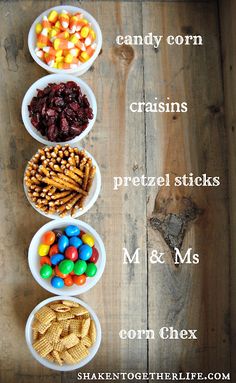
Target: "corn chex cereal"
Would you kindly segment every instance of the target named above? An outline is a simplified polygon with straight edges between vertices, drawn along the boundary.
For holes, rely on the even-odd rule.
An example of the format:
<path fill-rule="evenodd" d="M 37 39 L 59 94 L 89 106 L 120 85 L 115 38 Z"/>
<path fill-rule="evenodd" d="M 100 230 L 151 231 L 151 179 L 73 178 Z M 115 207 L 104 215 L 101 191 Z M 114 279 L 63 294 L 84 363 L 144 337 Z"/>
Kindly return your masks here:
<path fill-rule="evenodd" d="M 50 304 L 50 308 L 57 312 L 66 312 L 70 311 L 70 308 L 69 307 L 64 305 L 65 304 L 56 303 L 51 305 Z"/>
<path fill-rule="evenodd" d="M 81 343 L 78 344 L 70 349 L 68 351 L 75 361 L 78 362 L 83 359 L 87 356 L 89 355 L 88 349 Z"/>
<path fill-rule="evenodd" d="M 36 341 L 33 345 L 34 349 L 38 352 L 40 356 L 45 357 L 53 350 L 53 347 L 44 336 L 39 340 Z"/>
<path fill-rule="evenodd" d="M 44 334 L 50 326 L 51 324 L 50 322 L 47 324 L 42 323 L 36 319 L 35 319 L 32 326 L 32 329 L 36 331 L 41 334 Z"/>
<path fill-rule="evenodd" d="M 76 362 L 73 358 L 68 351 L 64 351 L 60 354 L 61 356 L 61 357 L 66 364 L 75 364 Z"/>
<path fill-rule="evenodd" d="M 88 310 L 85 308 L 81 306 L 77 307 L 75 307 L 71 308 L 70 312 L 76 316 L 80 316 L 88 313 Z"/>
<path fill-rule="evenodd" d="M 92 346 L 92 341 L 90 337 L 89 336 L 85 336 L 85 337 L 81 339 L 81 343 L 85 346 L 89 348 L 90 347 Z"/>
<path fill-rule="evenodd" d="M 64 336 L 68 335 L 69 331 L 69 328 L 71 320 L 63 320 L 62 322 L 61 320 L 62 330 L 61 337 L 66 337 Z"/>
<path fill-rule="evenodd" d="M 86 319 L 83 319 L 82 323 L 81 334 L 81 338 L 83 338 L 87 335 L 89 331 L 90 325 L 91 320 L 90 317 Z"/>
<path fill-rule="evenodd" d="M 71 365 L 77 363 L 89 355 L 89 350 L 96 340 L 96 327 L 87 309 L 75 302 L 69 301 L 56 301 L 48 305 L 46 305 L 36 312 L 32 325 L 32 332 L 33 346 L 35 350 L 41 357 L 46 358 L 49 362 L 58 364 L 61 366 L 65 364 Z"/>
<path fill-rule="evenodd" d="M 51 308 L 47 306 L 43 306 L 39 311 L 37 311 L 35 315 L 36 319 L 42 323 L 46 325 L 50 323 L 52 320 L 56 319 L 56 313 Z"/>
<path fill-rule="evenodd" d="M 67 312 L 57 312 L 56 317 L 57 315 L 57 320 L 59 321 L 66 320 L 74 318 L 74 315 L 69 311 Z"/>
<path fill-rule="evenodd" d="M 79 343 L 79 338 L 73 333 L 72 333 L 68 335 L 61 340 L 62 344 L 64 345 L 66 349 L 68 349 L 74 346 Z"/>
<path fill-rule="evenodd" d="M 93 320 L 91 320 L 89 331 L 89 337 L 91 340 L 93 345 L 94 342 L 95 344 L 96 338 L 96 328 L 95 324 Z"/>
<path fill-rule="evenodd" d="M 62 328 L 63 329 L 61 324 L 57 322 L 54 322 L 50 327 L 46 333 L 45 336 L 48 340 L 50 343 L 54 344 L 59 342 L 60 336 L 62 332 Z"/>
<path fill-rule="evenodd" d="M 79 307 L 80 306 L 77 302 L 64 300 L 63 302 L 62 300 L 63 305 L 70 307 Z"/>
<path fill-rule="evenodd" d="M 71 319 L 69 325 L 69 329 L 70 333 L 74 333 L 77 337 L 81 337 L 82 320 L 76 319 Z"/>

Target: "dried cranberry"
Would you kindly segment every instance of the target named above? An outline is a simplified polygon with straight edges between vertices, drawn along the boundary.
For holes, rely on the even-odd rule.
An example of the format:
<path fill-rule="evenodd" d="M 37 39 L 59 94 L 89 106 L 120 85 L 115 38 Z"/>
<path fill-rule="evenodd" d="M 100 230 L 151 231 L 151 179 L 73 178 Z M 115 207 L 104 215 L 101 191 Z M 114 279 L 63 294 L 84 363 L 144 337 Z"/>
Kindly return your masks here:
<path fill-rule="evenodd" d="M 82 95 L 80 87 L 74 81 L 69 81 L 66 83 L 57 84 L 53 83 L 48 84 L 48 86 L 41 90 L 37 89 L 37 96 L 33 97 L 29 106 L 28 104 L 29 117 L 30 116 L 32 125 L 51 141 L 59 142 L 62 141 L 67 141 L 79 135 L 88 125 L 89 120 L 93 119 L 93 111 L 86 96 L 87 95 Z"/>

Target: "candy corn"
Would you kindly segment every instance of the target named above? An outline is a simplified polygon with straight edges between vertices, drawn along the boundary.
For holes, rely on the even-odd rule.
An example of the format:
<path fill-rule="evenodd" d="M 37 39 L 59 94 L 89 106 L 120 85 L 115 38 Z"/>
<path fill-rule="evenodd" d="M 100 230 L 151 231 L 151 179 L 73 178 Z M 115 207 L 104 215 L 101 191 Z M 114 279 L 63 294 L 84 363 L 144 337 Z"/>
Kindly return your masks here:
<path fill-rule="evenodd" d="M 63 70 L 77 68 L 82 63 L 87 62 L 93 55 L 96 49 L 96 34 L 92 26 L 87 19 L 84 18 L 84 15 L 79 13 L 71 14 L 64 10 L 59 13 L 53 9 L 47 15 L 43 16 L 42 20 L 35 25 L 36 41 L 36 45 L 35 54 L 44 62 L 51 67 Z"/>
<path fill-rule="evenodd" d="M 73 43 L 69 41 L 64 39 L 56 38 L 53 43 L 53 46 L 55 50 L 62 49 L 62 50 L 65 49 L 70 49 L 74 47 L 74 44 Z"/>

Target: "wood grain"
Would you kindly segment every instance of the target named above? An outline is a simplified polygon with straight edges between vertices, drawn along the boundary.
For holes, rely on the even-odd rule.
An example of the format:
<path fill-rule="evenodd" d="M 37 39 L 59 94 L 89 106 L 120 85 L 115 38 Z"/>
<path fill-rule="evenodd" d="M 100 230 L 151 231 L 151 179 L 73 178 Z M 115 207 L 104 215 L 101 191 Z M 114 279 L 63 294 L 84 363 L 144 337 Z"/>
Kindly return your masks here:
<path fill-rule="evenodd" d="M 227 149 L 228 161 L 229 197 L 230 207 L 230 247 L 230 305 L 231 309 L 230 313 L 231 357 L 232 382 L 236 380 L 236 367 L 235 363 L 236 357 L 236 304 L 235 300 L 236 290 L 236 281 L 235 277 L 236 271 L 236 261 L 235 257 L 236 249 L 235 233 L 236 223 L 236 174 L 235 170 L 236 152 L 236 145 L 235 124 L 236 120 L 235 105 L 235 101 L 236 93 L 235 89 L 236 79 L 236 52 L 235 48 L 236 44 L 235 27 L 234 16 L 236 13 L 236 5 L 234 1 L 227 0 L 224 5 L 219 2 L 220 8 L 220 13 L 222 46 L 222 55 L 224 82 L 225 115 L 225 122 L 227 134 L 227 139 L 228 145 Z"/>
<path fill-rule="evenodd" d="M 95 359 L 81 371 L 88 372 L 111 371 L 228 371 L 236 353 L 229 353 L 235 345 L 235 304 L 231 295 L 236 291 L 234 278 L 236 265 L 233 256 L 236 244 L 232 241 L 230 258 L 229 251 L 230 242 L 228 221 L 230 212 L 232 239 L 236 220 L 235 212 L 234 129 L 235 119 L 232 100 L 236 96 L 231 86 L 235 79 L 233 68 L 236 64 L 230 48 L 234 41 L 234 24 L 226 21 L 236 12 L 232 2 L 227 0 L 229 10 L 222 9 L 223 42 L 225 59 L 226 119 L 229 147 L 226 146 L 223 111 L 223 91 L 218 12 L 216 1 L 167 1 L 163 2 L 99 1 L 63 1 L 63 3 L 76 4 L 91 12 L 101 25 L 103 36 L 102 52 L 91 69 L 82 77 L 93 88 L 98 104 L 97 123 L 82 144 L 96 158 L 102 172 L 102 188 L 100 197 L 92 209 L 81 218 L 92 225 L 104 238 L 107 254 L 106 272 L 97 286 L 81 297 L 97 312 L 101 322 L 103 333 L 102 345 Z M 26 318 L 37 303 L 49 296 L 32 278 L 27 262 L 27 251 L 31 238 L 38 228 L 48 221 L 31 208 L 23 195 L 22 180 L 25 165 L 40 145 L 29 136 L 22 124 L 20 112 L 23 95 L 32 83 L 47 73 L 34 63 L 28 51 L 27 34 L 32 22 L 43 10 L 62 3 L 61 1 L 0 1 L 0 11 L 4 18 L 1 27 L 0 84 L 0 112 L 1 118 L 0 141 L 0 165 L 1 173 L 0 206 L 2 225 L 0 237 L 1 271 L 1 303 L 0 320 L 2 324 L 0 346 L 5 352 L 1 357 L 0 381 L 8 383 L 75 383 L 76 373 L 57 373 L 44 368 L 32 359 L 25 343 L 24 330 Z M 183 238 L 183 249 L 191 247 L 201 255 L 200 265 L 174 267 L 170 249 L 160 233 L 151 226 L 150 219 L 156 216 L 164 199 L 170 198 L 172 202 L 167 213 L 173 216 L 186 209 L 181 203 L 182 199 L 192 201 L 199 210 L 195 219 L 188 223 Z M 183 174 L 190 172 L 221 176 L 222 183 L 219 188 L 169 189 L 122 188 L 118 192 L 113 190 L 113 176 L 160 175 L 167 173 Z M 205 38 L 203 47 L 168 47 L 163 44 L 159 50 L 148 47 L 117 47 L 115 37 L 119 34 L 144 34 L 151 31 L 158 34 L 201 33 Z M 189 113 L 180 115 L 130 113 L 129 104 L 134 101 L 152 101 L 156 95 L 160 101 L 168 96 L 175 101 L 188 101 Z M 175 326 L 179 328 L 198 328 L 199 340 L 172 343 L 158 339 L 158 332 L 161 326 Z M 151 328 L 156 331 L 156 340 L 121 341 L 118 334 L 121 329 L 142 329 Z M 124 246 L 132 254 L 137 247 L 141 248 L 141 265 L 122 265 L 122 250 Z M 167 251 L 167 265 L 149 265 L 148 258 L 152 249 Z M 229 148 L 229 176 L 231 180 L 228 190 L 227 163 L 227 148 Z M 229 191 L 231 198 L 230 211 L 227 200 Z M 230 342 L 229 324 L 230 315 L 232 335 Z M 232 43 L 227 41 L 227 33 L 231 33 Z"/>
<path fill-rule="evenodd" d="M 178 329 L 198 329 L 198 341 L 164 341 L 159 339 L 149 342 L 149 354 L 150 370 L 173 371 L 202 371 L 229 370 L 229 329 L 226 321 L 229 311 L 229 251 L 227 189 L 227 163 L 225 154 L 226 148 L 223 118 L 221 111 L 223 100 L 221 76 L 219 37 L 217 22 L 217 8 L 215 3 L 201 4 L 143 4 L 144 35 L 151 30 L 156 34 L 203 34 L 205 44 L 201 47 L 177 47 L 164 44 L 157 50 L 144 47 L 144 71 L 145 101 L 153 101 L 155 95 L 159 101 L 170 97 L 170 101 L 188 101 L 189 109 L 187 114 L 146 113 L 147 169 L 148 175 L 163 175 L 168 172 L 172 177 L 193 172 L 196 176 L 204 173 L 221 176 L 221 186 L 217 188 L 190 188 L 164 187 L 157 190 L 148 190 L 148 216 L 151 222 L 160 213 L 169 219 L 167 230 L 172 234 L 176 229 L 175 220 L 184 220 L 183 213 L 190 204 L 189 215 L 195 207 L 198 211 L 194 220 L 189 222 L 183 237 L 183 253 L 190 247 L 200 255 L 200 265 L 185 265 L 177 267 L 173 264 L 171 252 L 159 231 L 152 225 L 148 230 L 149 255 L 152 249 L 168 252 L 170 261 L 165 265 L 149 265 L 149 328 L 154 328 L 157 333 L 162 326 L 172 326 Z"/>

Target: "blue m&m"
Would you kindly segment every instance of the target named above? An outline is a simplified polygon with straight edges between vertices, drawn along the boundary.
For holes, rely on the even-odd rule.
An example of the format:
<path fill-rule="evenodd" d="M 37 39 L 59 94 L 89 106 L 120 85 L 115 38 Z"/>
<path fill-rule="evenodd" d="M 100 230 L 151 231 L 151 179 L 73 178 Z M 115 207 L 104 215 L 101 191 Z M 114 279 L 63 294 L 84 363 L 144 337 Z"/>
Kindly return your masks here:
<path fill-rule="evenodd" d="M 52 287 L 57 288 L 63 288 L 64 286 L 64 280 L 62 278 L 55 276 L 51 279 L 51 283 Z"/>
<path fill-rule="evenodd" d="M 89 245 L 85 244 L 83 244 L 83 245 L 79 247 L 79 257 L 80 259 L 85 261 L 89 260 L 89 259 L 92 255 L 92 249 Z"/>
<path fill-rule="evenodd" d="M 58 249 L 60 253 L 64 253 L 64 252 L 69 245 L 69 240 L 67 236 L 65 235 L 63 235 L 59 238 L 58 243 Z"/>
<path fill-rule="evenodd" d="M 65 232 L 68 237 L 78 236 L 80 234 L 80 230 L 77 226 L 73 225 L 70 225 L 65 228 Z"/>

